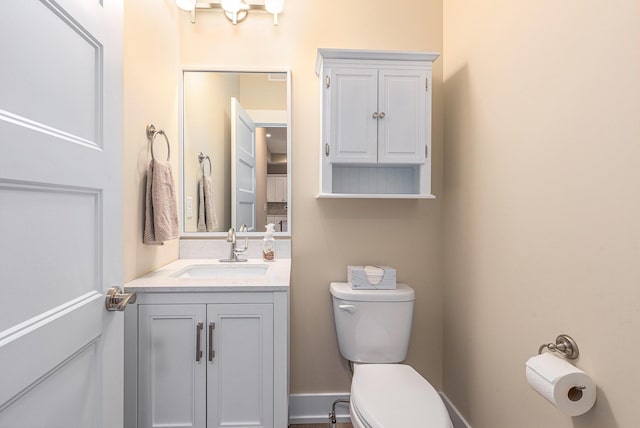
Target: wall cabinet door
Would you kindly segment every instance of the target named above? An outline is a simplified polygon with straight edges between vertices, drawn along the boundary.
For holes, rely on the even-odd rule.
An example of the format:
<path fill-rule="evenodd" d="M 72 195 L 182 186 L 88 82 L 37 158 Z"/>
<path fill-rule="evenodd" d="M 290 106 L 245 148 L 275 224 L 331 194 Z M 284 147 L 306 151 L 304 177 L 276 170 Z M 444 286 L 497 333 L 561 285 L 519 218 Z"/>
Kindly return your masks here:
<path fill-rule="evenodd" d="M 275 197 L 276 201 L 281 202 L 287 202 L 287 175 L 283 176 L 279 176 L 275 177 Z"/>
<path fill-rule="evenodd" d="M 271 174 L 267 176 L 267 202 L 287 202 L 287 175 L 281 175 Z"/>
<path fill-rule="evenodd" d="M 206 307 L 202 305 L 140 305 L 138 315 L 139 328 L 138 345 L 138 428 L 168 427 L 177 428 L 206 428 L 206 357 L 196 352 L 204 349 L 205 343 L 204 323 L 206 319 Z"/>
<path fill-rule="evenodd" d="M 425 162 L 427 138 L 430 133 L 430 120 L 427 116 L 427 72 L 423 70 L 389 69 L 379 69 L 378 106 L 378 163 L 407 164 L 420 164 Z"/>
<path fill-rule="evenodd" d="M 275 178 L 271 175 L 267 175 L 267 202 L 276 202 L 276 198 L 275 194 L 276 190 L 276 185 Z"/>
<path fill-rule="evenodd" d="M 377 80 L 377 69 L 334 67 L 331 71 L 329 85 L 329 120 L 331 124 L 329 130 L 329 138 L 332 163 L 347 163 L 352 164 L 377 162 L 377 93 L 378 89 Z"/>
<path fill-rule="evenodd" d="M 330 84 L 330 146 L 332 163 L 341 164 L 375 163 L 398 164 L 419 164 L 425 162 L 427 138 L 430 133 L 427 106 L 426 86 L 428 75 L 426 71 L 417 69 L 379 69 L 345 68 L 337 67 L 332 70 Z"/>
<path fill-rule="evenodd" d="M 273 306 L 269 304 L 208 304 L 207 309 L 207 331 L 209 340 L 207 378 L 207 428 L 238 427 L 250 427 L 273 428 L 274 377 L 273 344 Z"/>

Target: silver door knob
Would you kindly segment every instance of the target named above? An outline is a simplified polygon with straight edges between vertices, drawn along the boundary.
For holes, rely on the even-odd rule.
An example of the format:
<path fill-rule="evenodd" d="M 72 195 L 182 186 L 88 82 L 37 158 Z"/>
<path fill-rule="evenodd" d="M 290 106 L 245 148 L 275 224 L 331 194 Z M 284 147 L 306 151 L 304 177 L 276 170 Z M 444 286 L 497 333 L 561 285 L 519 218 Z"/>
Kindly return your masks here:
<path fill-rule="evenodd" d="M 114 286 L 109 289 L 106 296 L 105 301 L 105 306 L 108 311 L 124 311 L 128 303 L 135 303 L 137 297 L 135 293 L 124 293 L 122 288 L 118 286 Z"/>
<path fill-rule="evenodd" d="M 372 118 L 376 119 L 378 117 L 378 113 L 377 112 L 373 112 L 372 114 Z"/>
<path fill-rule="evenodd" d="M 379 114 L 379 118 L 383 118 L 385 117 L 385 113 L 384 112 L 380 112 Z"/>

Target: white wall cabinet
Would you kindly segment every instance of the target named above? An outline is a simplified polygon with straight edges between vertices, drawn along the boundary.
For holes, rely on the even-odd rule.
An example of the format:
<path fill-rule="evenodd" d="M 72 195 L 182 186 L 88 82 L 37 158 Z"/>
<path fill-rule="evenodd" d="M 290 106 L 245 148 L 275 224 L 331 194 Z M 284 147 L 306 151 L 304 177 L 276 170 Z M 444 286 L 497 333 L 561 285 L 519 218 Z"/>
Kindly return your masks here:
<path fill-rule="evenodd" d="M 130 402 L 125 417 L 125 426 L 141 428 L 163 427 L 188 428 L 254 427 L 271 428 L 287 426 L 287 402 L 288 398 L 287 375 L 287 293 L 275 292 L 240 293 L 139 293 L 137 303 L 127 310 L 126 322 L 128 330 L 137 325 L 137 335 L 128 332 L 126 357 L 129 361 L 127 373 L 131 375 L 137 366 L 137 382 L 128 382 L 129 388 L 135 388 L 138 393 L 129 392 L 128 397 L 137 397 L 137 407 Z M 135 341 L 135 352 L 129 346 Z"/>
<path fill-rule="evenodd" d="M 432 197 L 430 186 L 431 162 L 431 67 L 438 54 L 413 52 L 362 51 L 319 49 L 316 70 L 320 78 L 322 106 L 321 169 L 321 187 L 319 197 L 344 197 L 425 198 Z"/>
<path fill-rule="evenodd" d="M 287 202 L 287 174 L 268 174 L 267 177 L 267 202 Z"/>

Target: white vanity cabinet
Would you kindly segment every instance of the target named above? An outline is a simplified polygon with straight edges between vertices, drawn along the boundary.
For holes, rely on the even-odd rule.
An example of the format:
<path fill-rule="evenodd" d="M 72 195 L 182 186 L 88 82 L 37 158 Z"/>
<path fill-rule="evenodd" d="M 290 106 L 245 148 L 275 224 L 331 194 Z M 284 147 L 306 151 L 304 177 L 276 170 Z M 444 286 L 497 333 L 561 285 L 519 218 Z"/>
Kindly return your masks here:
<path fill-rule="evenodd" d="M 432 198 L 430 186 L 431 164 L 431 70 L 433 61 L 439 56 L 435 53 L 319 49 L 316 70 L 320 79 L 322 125 L 321 148 L 321 187 L 319 197 Z"/>
<path fill-rule="evenodd" d="M 138 301 L 127 309 L 125 338 L 126 382 L 125 426 L 141 428 L 162 427 L 186 428 L 251 427 L 274 428 L 287 426 L 288 410 L 287 362 L 288 358 L 288 293 L 279 291 L 259 292 L 138 292 Z"/>

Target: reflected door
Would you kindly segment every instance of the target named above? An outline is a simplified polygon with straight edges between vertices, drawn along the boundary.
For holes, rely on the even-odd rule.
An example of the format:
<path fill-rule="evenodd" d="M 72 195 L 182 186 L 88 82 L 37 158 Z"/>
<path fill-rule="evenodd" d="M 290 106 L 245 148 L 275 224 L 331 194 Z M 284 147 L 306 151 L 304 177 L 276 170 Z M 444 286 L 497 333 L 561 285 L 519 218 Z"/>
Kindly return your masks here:
<path fill-rule="evenodd" d="M 238 229 L 244 224 L 250 232 L 256 231 L 256 125 L 235 97 L 231 98 L 231 121 L 232 173 L 232 225 Z"/>
<path fill-rule="evenodd" d="M 32 427 L 117 427 L 123 424 L 123 313 L 105 311 L 105 290 L 122 282 L 122 1 L 50 0 L 23 0 L 18 2 L 0 1 L 0 48 L 3 63 L 0 69 L 0 138 L 2 149 L 0 160 L 0 282 L 3 304 L 0 314 L 0 428 Z"/>

